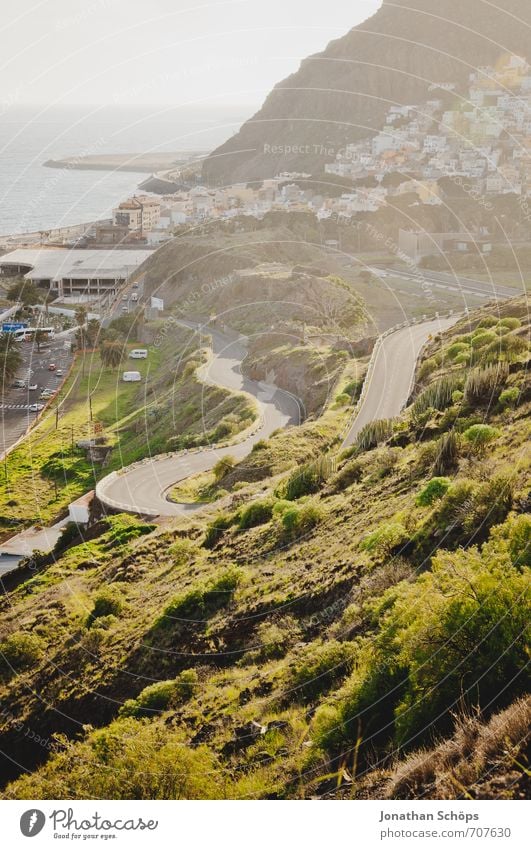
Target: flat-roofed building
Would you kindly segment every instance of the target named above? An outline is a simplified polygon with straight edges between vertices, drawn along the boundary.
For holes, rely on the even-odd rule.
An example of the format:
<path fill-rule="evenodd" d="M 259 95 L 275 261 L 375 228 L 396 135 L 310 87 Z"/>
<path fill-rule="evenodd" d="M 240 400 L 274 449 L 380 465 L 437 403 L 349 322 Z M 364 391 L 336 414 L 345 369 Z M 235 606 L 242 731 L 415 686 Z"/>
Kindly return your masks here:
<path fill-rule="evenodd" d="M 57 297 L 76 295 L 87 295 L 95 297 L 108 293 L 113 294 L 131 277 L 142 263 L 150 257 L 153 250 L 119 249 L 97 250 L 45 248 L 41 249 L 19 249 L 0 256 L 0 273 L 5 276 L 21 275 L 39 287 L 46 288 Z"/>

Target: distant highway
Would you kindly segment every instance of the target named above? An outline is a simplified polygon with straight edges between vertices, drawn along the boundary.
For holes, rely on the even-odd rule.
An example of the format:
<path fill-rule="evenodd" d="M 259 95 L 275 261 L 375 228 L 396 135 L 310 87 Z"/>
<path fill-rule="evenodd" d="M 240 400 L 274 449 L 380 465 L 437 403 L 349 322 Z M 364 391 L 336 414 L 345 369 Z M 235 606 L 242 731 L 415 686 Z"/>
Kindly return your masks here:
<path fill-rule="evenodd" d="M 493 281 L 489 282 L 476 280 L 466 277 L 456 276 L 450 273 L 432 271 L 427 269 L 419 269 L 416 273 L 409 270 L 404 270 L 391 267 L 376 266 L 368 269 L 378 276 L 384 277 L 388 276 L 402 279 L 418 284 L 423 282 L 430 283 L 439 288 L 458 292 L 465 295 L 469 294 L 489 300 L 503 300 L 515 297 L 522 294 L 522 290 L 497 283 Z"/>
<path fill-rule="evenodd" d="M 446 330 L 458 321 L 461 316 L 457 315 L 447 318 L 440 318 L 403 328 L 383 338 L 367 374 L 362 403 L 342 446 L 347 448 L 354 443 L 358 435 L 365 425 L 376 420 L 393 418 L 398 415 L 406 404 L 411 391 L 417 361 L 424 345 L 431 336 Z"/>

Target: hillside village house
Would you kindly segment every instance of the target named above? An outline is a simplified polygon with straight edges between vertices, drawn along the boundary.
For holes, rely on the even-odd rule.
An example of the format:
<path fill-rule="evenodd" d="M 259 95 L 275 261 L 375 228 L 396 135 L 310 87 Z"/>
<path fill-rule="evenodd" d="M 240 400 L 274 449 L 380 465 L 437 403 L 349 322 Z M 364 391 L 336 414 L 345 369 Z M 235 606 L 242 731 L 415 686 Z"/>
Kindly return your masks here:
<path fill-rule="evenodd" d="M 141 235 L 150 231 L 156 228 L 159 222 L 161 209 L 161 205 L 158 199 L 145 196 L 135 196 L 125 201 L 121 202 L 117 208 L 113 210 L 113 224 L 118 227 L 126 228 L 131 232 L 137 232 Z"/>

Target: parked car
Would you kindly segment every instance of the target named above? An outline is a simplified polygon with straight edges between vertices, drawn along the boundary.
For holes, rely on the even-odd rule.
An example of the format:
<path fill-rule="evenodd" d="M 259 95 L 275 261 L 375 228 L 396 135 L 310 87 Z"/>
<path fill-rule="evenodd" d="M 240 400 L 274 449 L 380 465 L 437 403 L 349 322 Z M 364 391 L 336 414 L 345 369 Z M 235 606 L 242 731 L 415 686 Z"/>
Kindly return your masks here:
<path fill-rule="evenodd" d="M 123 295 L 122 298 L 123 301 L 127 301 L 129 298 L 129 294 L 127 293 Z"/>
<path fill-rule="evenodd" d="M 123 382 L 137 382 L 142 380 L 140 372 L 136 371 L 127 371 L 123 373 Z"/>
<path fill-rule="evenodd" d="M 138 300 L 138 295 L 137 293 L 133 293 L 131 296 L 131 300 L 134 302 L 137 302 Z"/>
<path fill-rule="evenodd" d="M 135 359 L 146 359 L 148 356 L 148 350 L 146 349 L 134 349 L 130 351 L 129 357 Z"/>
<path fill-rule="evenodd" d="M 56 365 L 55 363 L 50 363 L 48 366 L 48 370 L 51 371 L 56 371 L 57 366 Z"/>
<path fill-rule="evenodd" d="M 22 379 L 15 379 L 13 382 L 13 387 L 22 389 L 26 387 L 26 381 Z"/>
<path fill-rule="evenodd" d="M 37 403 L 34 403 L 29 406 L 29 411 L 32 412 L 39 412 L 43 410 L 45 405 Z"/>
<path fill-rule="evenodd" d="M 56 376 L 63 376 L 64 373 L 62 369 L 57 369 L 56 372 Z"/>
<path fill-rule="evenodd" d="M 28 390 L 31 391 L 35 391 L 38 389 L 38 385 L 36 384 L 31 384 L 28 386 Z"/>

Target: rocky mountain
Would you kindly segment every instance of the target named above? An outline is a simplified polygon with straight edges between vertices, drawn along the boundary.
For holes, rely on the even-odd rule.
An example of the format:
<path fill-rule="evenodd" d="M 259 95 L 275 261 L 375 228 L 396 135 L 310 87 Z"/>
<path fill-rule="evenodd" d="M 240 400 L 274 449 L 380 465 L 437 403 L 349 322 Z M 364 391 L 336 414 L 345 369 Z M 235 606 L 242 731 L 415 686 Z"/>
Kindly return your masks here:
<path fill-rule="evenodd" d="M 299 70 L 275 87 L 258 113 L 245 123 L 239 132 L 214 152 L 204 163 L 203 180 L 213 185 L 267 178 L 285 170 L 319 173 L 327 161 L 331 161 L 344 144 L 370 135 L 380 129 L 389 106 L 420 103 L 428 97 L 430 85 L 451 82 L 463 87 L 471 73 L 479 67 L 493 64 L 506 53 L 528 56 L 531 21 L 530 0 L 504 0 L 503 4 L 480 0 L 385 0 L 376 14 L 341 38 L 331 42 L 324 51 L 304 60 Z"/>

